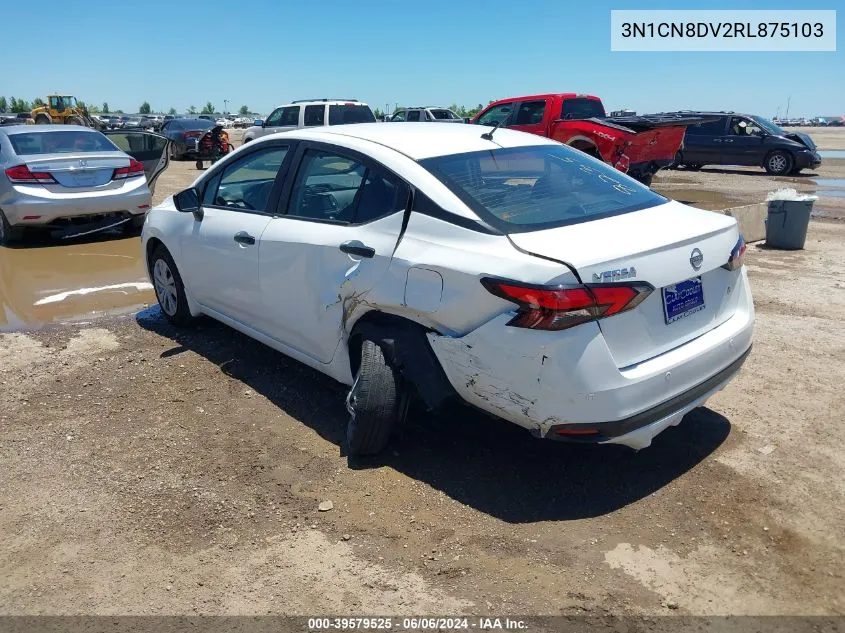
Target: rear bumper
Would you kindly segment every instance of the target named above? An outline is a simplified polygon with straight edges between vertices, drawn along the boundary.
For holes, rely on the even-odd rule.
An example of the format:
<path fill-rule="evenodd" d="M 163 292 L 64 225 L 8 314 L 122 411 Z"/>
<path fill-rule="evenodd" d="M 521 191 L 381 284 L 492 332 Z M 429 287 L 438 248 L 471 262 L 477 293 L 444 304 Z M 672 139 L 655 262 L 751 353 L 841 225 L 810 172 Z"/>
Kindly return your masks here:
<path fill-rule="evenodd" d="M 509 327 L 510 313 L 499 316 L 459 339 L 429 334 L 430 345 L 457 394 L 469 404 L 526 428 L 537 437 L 620 444 L 639 449 L 649 445 L 653 437 L 669 426 L 678 423 L 685 414 L 725 386 L 741 367 L 750 350 L 753 339 L 754 309 L 746 274 L 744 269 L 736 287 L 739 295 L 735 311 L 728 320 L 694 339 L 649 359 L 628 367 L 618 368 L 599 325 L 588 323 L 560 332 L 545 332 Z M 571 435 L 580 430 L 584 435 Z"/>
<path fill-rule="evenodd" d="M 42 227 L 59 224 L 64 220 L 96 218 L 96 217 L 123 213 L 134 215 L 145 214 L 150 208 L 152 197 L 144 178 L 136 178 L 137 182 L 125 181 L 119 188 L 75 193 L 54 193 L 40 185 L 23 185 L 15 186 L 9 195 L 0 200 L 0 205 L 11 226 Z"/>

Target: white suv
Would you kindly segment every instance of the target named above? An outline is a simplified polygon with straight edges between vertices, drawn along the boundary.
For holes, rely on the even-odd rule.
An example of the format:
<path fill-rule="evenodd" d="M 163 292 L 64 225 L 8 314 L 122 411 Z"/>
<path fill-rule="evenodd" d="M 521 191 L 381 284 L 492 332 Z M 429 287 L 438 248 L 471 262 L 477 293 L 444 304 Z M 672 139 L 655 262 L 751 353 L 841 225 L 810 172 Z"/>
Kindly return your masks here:
<path fill-rule="evenodd" d="M 245 131 L 243 140 L 244 144 L 257 138 L 278 132 L 306 127 L 313 127 L 354 123 L 368 123 L 376 121 L 374 114 L 368 105 L 353 99 L 321 99 L 317 100 L 299 100 L 278 107 L 259 125 L 252 126 Z"/>
<path fill-rule="evenodd" d="M 403 108 L 396 111 L 388 120 L 391 122 L 427 122 L 460 123 L 465 123 L 466 120 L 450 109 L 437 107 L 415 107 L 413 108 Z"/>

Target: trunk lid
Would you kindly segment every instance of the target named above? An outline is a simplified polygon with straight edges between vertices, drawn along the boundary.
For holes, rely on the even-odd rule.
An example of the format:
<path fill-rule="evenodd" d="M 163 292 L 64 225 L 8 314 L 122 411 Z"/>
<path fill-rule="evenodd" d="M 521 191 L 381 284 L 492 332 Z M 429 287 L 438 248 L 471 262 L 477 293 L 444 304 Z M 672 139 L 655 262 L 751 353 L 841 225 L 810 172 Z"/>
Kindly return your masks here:
<path fill-rule="evenodd" d="M 722 269 L 739 237 L 736 221 L 728 216 L 692 208 L 674 201 L 662 205 L 618 216 L 540 231 L 511 234 L 510 238 L 516 246 L 532 254 L 564 262 L 578 273 L 583 283 L 606 283 L 612 281 L 645 281 L 654 286 L 655 291 L 635 309 L 600 320 L 598 324 L 618 367 L 627 367 L 672 349 L 704 333 L 729 319 L 736 309 L 738 293 L 733 292 L 741 272 Z M 672 296 L 668 298 L 670 311 L 669 318 L 664 311 L 664 288 L 684 292 L 687 287 L 671 288 L 693 278 L 700 278 L 704 306 L 671 320 Z M 699 269 L 695 269 L 692 262 L 694 248 L 704 257 Z"/>
<path fill-rule="evenodd" d="M 65 188 L 80 189 L 101 187 L 110 183 L 115 169 L 129 166 L 129 159 L 120 152 L 105 153 L 71 157 L 67 155 L 34 155 L 26 159 L 26 166 L 33 172 L 47 172 L 51 174 L 60 187 L 53 185 L 44 185 L 51 189 L 58 191 L 61 187 Z"/>

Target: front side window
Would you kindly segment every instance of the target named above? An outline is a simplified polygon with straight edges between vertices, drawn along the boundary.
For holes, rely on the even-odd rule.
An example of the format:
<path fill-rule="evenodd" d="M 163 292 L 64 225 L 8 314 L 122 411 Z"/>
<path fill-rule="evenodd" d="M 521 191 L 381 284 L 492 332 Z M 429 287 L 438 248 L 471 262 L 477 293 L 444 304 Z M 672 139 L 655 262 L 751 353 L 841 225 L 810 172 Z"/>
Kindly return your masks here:
<path fill-rule="evenodd" d="M 559 145 L 542 145 L 528 147 L 506 148 L 429 158 L 419 162 L 459 197 L 485 221 L 505 233 L 532 231 L 578 223 L 626 213 L 663 204 L 666 199 L 608 165 L 596 162 L 577 150 Z"/>
<path fill-rule="evenodd" d="M 508 118 L 514 104 L 508 103 L 506 104 L 501 104 L 493 107 L 478 118 L 477 123 L 481 125 L 494 126 Z"/>
<path fill-rule="evenodd" d="M 284 108 L 277 108 L 266 118 L 265 125 L 268 127 L 277 127 L 281 125 L 281 119 Z"/>
<path fill-rule="evenodd" d="M 289 106 L 282 109 L 281 118 L 279 126 L 298 126 L 299 118 L 299 106 Z"/>
<path fill-rule="evenodd" d="M 546 104 L 545 100 L 538 100 L 534 101 L 527 101 L 520 104 L 516 117 L 515 125 L 532 125 L 542 123 L 544 116 Z"/>
<path fill-rule="evenodd" d="M 318 105 L 310 105 L 305 107 L 304 118 L 304 126 L 320 126 L 324 125 L 325 115 L 325 106 L 322 104 Z"/>
<path fill-rule="evenodd" d="M 273 147 L 256 151 L 226 167 L 217 185 L 213 187 L 215 176 L 211 180 L 203 197 L 206 204 L 238 210 L 259 211 L 266 211 L 271 191 L 288 150 L 288 147 Z"/>
<path fill-rule="evenodd" d="M 406 121 L 406 112 L 402 110 L 401 110 L 394 113 L 391 118 L 391 121 L 402 122 Z"/>

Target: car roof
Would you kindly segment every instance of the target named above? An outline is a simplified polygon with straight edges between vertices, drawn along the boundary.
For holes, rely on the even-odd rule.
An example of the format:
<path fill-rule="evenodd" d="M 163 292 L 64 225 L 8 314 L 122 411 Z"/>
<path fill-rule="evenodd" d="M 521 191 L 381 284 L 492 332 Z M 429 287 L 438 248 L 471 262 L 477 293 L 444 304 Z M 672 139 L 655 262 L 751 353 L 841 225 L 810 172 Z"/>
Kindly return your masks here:
<path fill-rule="evenodd" d="M 317 105 L 344 105 L 367 106 L 369 104 L 354 100 L 331 99 L 327 100 L 323 99 L 318 99 L 316 100 L 299 100 L 277 106 L 277 108 L 282 107 L 298 106 Z"/>
<path fill-rule="evenodd" d="M 546 145 L 557 145 L 556 141 L 532 134 L 500 128 L 495 131 L 492 142 L 481 138 L 482 133 L 489 132 L 490 127 L 477 125 L 433 125 L 429 123 L 381 123 L 363 123 L 298 129 L 264 136 L 261 140 L 276 138 L 293 138 L 303 140 L 312 140 L 344 145 L 344 138 L 353 138 L 371 142 L 394 150 L 414 160 L 420 160 L 431 157 L 494 149 L 498 147 L 512 147 Z"/>
<path fill-rule="evenodd" d="M 95 133 L 98 131 L 84 126 L 71 126 L 62 124 L 28 125 L 22 124 L 20 125 L 5 126 L 0 129 L 8 135 L 12 135 L 24 133 L 55 131 L 78 131 L 80 130 Z"/>

